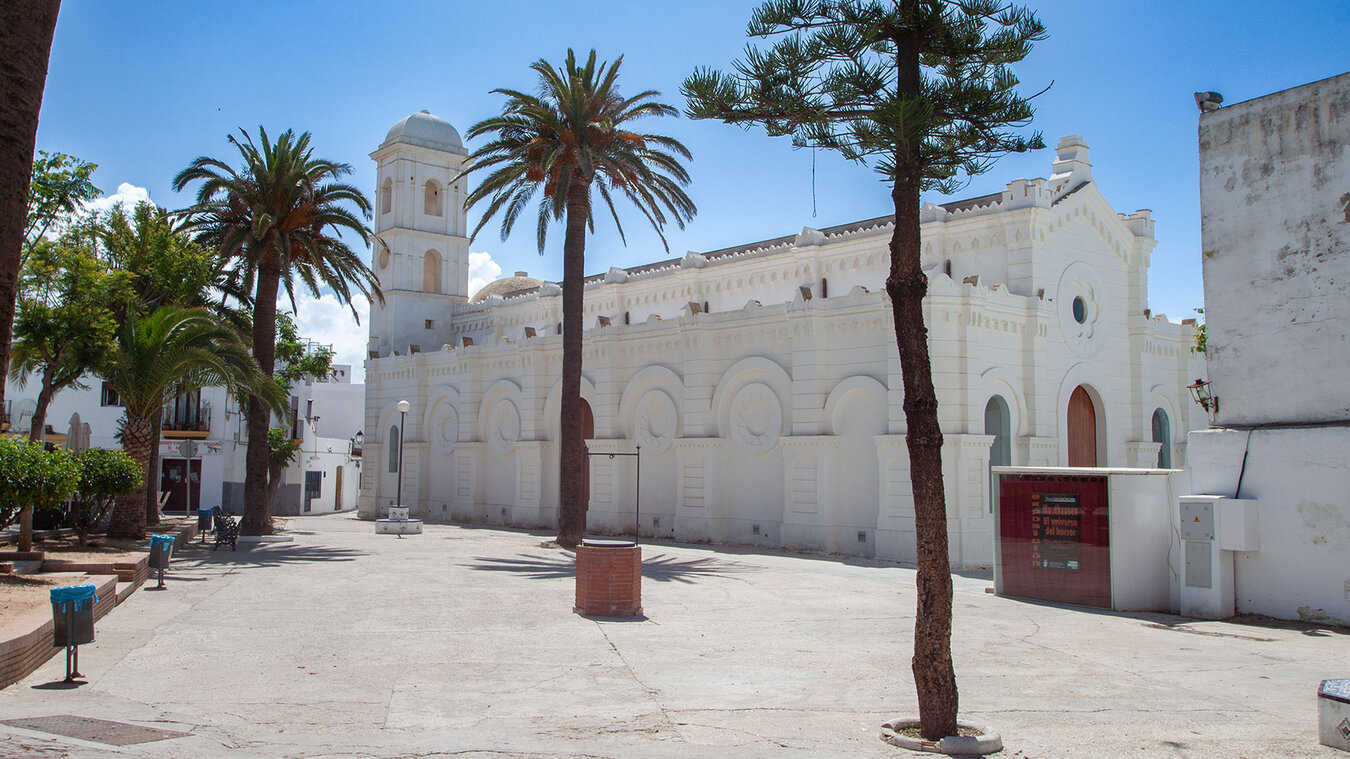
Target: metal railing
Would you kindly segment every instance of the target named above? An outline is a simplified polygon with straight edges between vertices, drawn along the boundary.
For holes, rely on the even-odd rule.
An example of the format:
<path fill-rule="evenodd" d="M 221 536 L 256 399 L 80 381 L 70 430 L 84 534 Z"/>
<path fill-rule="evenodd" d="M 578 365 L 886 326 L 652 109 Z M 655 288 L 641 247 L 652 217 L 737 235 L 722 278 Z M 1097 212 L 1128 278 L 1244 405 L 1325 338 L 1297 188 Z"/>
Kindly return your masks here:
<path fill-rule="evenodd" d="M 203 403 L 197 406 L 165 406 L 162 418 L 162 430 L 168 431 L 210 432 L 211 405 Z"/>

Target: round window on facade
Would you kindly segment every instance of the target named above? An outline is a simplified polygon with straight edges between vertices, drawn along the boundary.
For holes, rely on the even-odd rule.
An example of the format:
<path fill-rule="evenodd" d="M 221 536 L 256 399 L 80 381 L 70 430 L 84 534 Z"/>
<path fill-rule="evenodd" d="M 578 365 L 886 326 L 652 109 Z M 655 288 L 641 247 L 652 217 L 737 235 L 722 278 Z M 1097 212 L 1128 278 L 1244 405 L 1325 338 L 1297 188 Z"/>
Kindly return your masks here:
<path fill-rule="evenodd" d="M 1073 299 L 1072 304 L 1072 311 L 1075 321 L 1080 324 L 1084 324 L 1087 318 L 1086 303 L 1082 297 L 1078 296 Z"/>

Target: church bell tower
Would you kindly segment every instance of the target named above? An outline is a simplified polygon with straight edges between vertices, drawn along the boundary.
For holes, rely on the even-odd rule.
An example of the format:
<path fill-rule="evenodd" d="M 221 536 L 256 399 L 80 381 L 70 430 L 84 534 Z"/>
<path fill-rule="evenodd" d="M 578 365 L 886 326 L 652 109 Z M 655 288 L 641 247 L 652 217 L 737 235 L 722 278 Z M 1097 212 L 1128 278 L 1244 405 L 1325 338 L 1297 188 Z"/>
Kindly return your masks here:
<path fill-rule="evenodd" d="M 398 121 L 389 131 L 383 143 L 369 156 L 377 163 L 377 176 L 374 229 L 379 241 L 374 242 L 372 265 L 384 294 L 384 303 L 371 302 L 368 351 L 371 358 L 436 350 L 449 341 L 452 305 L 467 302 L 468 270 L 467 216 L 464 206 L 466 179 L 456 179 L 468 163 L 468 154 L 456 129 L 448 122 L 423 110 Z"/>

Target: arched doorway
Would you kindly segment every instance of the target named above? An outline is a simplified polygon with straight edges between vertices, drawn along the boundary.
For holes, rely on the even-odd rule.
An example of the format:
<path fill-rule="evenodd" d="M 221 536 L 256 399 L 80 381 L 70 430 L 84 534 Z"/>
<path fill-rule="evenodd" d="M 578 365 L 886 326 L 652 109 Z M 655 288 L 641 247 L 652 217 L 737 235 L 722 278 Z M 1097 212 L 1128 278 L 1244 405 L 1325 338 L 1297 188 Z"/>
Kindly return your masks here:
<path fill-rule="evenodd" d="M 997 479 L 991 471 L 994 466 L 1011 466 L 1011 433 L 1010 412 L 1006 400 L 997 394 L 989 399 L 985 409 L 984 420 L 984 434 L 994 436 L 989 455 L 990 477 L 990 488 L 988 498 L 988 507 L 991 514 L 994 489 L 998 486 Z"/>
<path fill-rule="evenodd" d="M 1158 454 L 1157 463 L 1158 468 L 1168 469 L 1172 468 L 1170 421 L 1166 412 L 1163 408 L 1157 408 L 1152 415 L 1152 441 L 1161 444 Z"/>
<path fill-rule="evenodd" d="M 588 402 L 583 397 L 581 401 L 581 419 L 582 437 L 584 441 L 592 440 L 595 436 L 595 425 L 593 412 Z M 588 460 L 583 470 L 583 495 L 586 501 L 586 506 L 589 507 L 589 500 L 591 492 L 590 485 L 590 466 Z"/>
<path fill-rule="evenodd" d="M 1085 387 L 1080 385 L 1072 393 L 1069 400 L 1067 414 L 1068 467 L 1098 467 L 1098 444 L 1096 410 L 1093 402 Z"/>

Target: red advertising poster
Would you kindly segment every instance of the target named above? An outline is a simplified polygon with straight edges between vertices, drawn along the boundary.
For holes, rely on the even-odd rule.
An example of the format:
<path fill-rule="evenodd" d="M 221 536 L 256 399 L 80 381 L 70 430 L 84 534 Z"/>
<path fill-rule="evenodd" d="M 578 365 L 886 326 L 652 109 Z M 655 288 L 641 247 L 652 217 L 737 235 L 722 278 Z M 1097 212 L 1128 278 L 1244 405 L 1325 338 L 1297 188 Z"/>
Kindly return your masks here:
<path fill-rule="evenodd" d="M 1002 593 L 1009 596 L 1111 608 L 1108 501 L 1105 476 L 1095 475 L 1029 474 L 1001 475 L 998 534 Z"/>
<path fill-rule="evenodd" d="M 1031 536 L 1032 566 L 1037 568 L 1072 571 L 1080 570 L 1081 542 L 1081 511 L 1079 494 L 1073 493 L 1046 493 L 1032 492 L 1031 497 Z"/>

